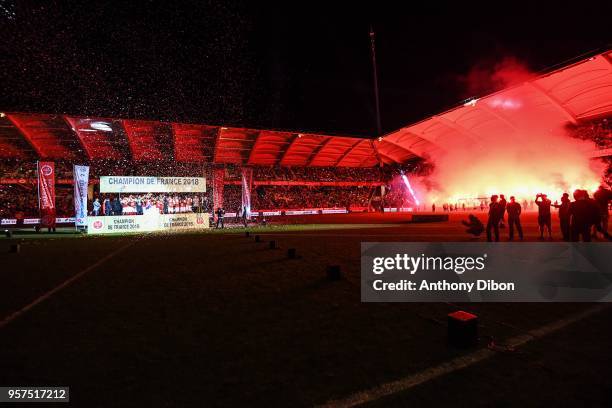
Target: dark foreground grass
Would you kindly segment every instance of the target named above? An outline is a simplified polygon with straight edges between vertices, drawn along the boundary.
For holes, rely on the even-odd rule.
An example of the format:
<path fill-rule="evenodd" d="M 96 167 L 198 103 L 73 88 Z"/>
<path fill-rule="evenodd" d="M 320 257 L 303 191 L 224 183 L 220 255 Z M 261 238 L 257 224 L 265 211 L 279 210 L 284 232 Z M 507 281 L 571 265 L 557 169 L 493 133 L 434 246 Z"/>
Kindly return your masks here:
<path fill-rule="evenodd" d="M 20 254 L 8 254 L 8 240 L 0 240 L 0 318 L 6 316 L 113 251 L 130 246 L 76 282 L 0 330 L 0 385 L 70 385 L 72 405 L 85 407 L 184 406 L 311 406 L 414 373 L 463 353 L 446 346 L 446 314 L 461 306 L 480 315 L 482 334 L 502 341 L 589 306 L 578 304 L 361 304 L 359 295 L 359 242 L 367 240 L 420 240 L 421 235 L 437 241 L 440 231 L 458 240 L 460 231 L 452 224 L 422 226 L 401 223 L 367 228 L 342 225 L 330 218 L 333 224 L 306 227 L 290 226 L 257 230 L 266 240 L 275 239 L 282 249 L 270 250 L 266 242 L 258 244 L 239 231 L 178 235 L 158 234 L 68 239 L 23 239 Z M 573 329 L 529 346 L 525 352 L 508 354 L 437 380 L 435 390 L 431 384 L 377 403 L 401 406 L 450 404 L 458 401 L 511 406 L 526 401 L 525 396 L 511 392 L 507 383 L 502 399 L 491 395 L 499 381 L 508 381 L 533 393 L 535 405 L 544 405 L 547 393 L 535 393 L 535 383 L 548 388 L 555 383 L 553 373 L 572 360 L 575 368 L 563 384 L 567 389 L 611 385 L 608 348 L 611 332 L 608 313 L 589 319 L 587 339 Z M 340 264 L 346 276 L 341 282 L 330 282 L 323 278 L 326 264 Z M 286 258 L 286 248 L 295 246 L 301 258 L 292 261 Z M 595 405 L 608 402 L 602 393 L 588 400 Z M 549 376 L 540 382 L 532 383 L 532 376 Z M 590 348 L 574 351 L 587 342 Z"/>

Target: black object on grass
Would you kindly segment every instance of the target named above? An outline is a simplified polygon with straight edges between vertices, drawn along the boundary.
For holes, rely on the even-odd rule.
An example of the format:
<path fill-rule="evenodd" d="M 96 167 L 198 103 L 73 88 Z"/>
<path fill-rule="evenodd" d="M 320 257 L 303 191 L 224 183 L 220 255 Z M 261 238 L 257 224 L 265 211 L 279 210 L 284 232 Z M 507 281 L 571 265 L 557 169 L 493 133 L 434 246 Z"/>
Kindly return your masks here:
<path fill-rule="evenodd" d="M 340 280 L 342 277 L 341 269 L 339 265 L 328 265 L 326 270 L 327 276 L 329 280 Z"/>
<path fill-rule="evenodd" d="M 463 311 L 456 311 L 448 315 L 448 338 L 449 344 L 455 347 L 464 348 L 475 346 L 478 340 L 478 318 L 476 315 Z"/>

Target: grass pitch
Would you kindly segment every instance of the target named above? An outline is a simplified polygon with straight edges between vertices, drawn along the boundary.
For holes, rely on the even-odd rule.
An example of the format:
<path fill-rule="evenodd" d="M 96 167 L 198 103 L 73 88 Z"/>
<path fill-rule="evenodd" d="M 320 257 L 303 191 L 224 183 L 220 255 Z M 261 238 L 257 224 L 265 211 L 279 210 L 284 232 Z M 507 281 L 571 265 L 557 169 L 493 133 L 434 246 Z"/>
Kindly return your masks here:
<path fill-rule="evenodd" d="M 70 385 L 73 407 L 193 406 L 313 406 L 416 373 L 465 353 L 446 346 L 446 314 L 460 307 L 480 315 L 482 346 L 492 339 L 503 346 L 504 340 L 591 306 L 580 304 L 361 304 L 359 284 L 359 245 L 361 241 L 469 240 L 456 221 L 438 224 L 410 224 L 403 217 L 366 218 L 359 215 L 310 218 L 315 223 L 254 228 L 249 239 L 241 229 L 185 234 L 156 234 L 82 237 L 78 234 L 15 235 L 12 240 L 0 239 L 0 319 L 8 316 L 109 254 L 117 253 L 82 277 L 0 329 L 0 385 Z M 467 405 L 607 405 L 612 388 L 610 311 L 604 312 L 555 335 L 538 340 L 521 350 L 504 352 L 490 360 L 372 403 L 379 406 L 436 405 L 461 402 Z M 333 283 L 325 279 L 325 266 L 339 263 L 346 278 Z M 264 241 L 276 240 L 281 249 L 269 250 L 267 242 L 255 243 L 254 234 L 260 234 Z M 20 254 L 7 253 L 10 242 L 21 242 Z M 297 248 L 299 259 L 287 259 L 286 248 Z M 529 240 L 536 238 L 528 221 Z"/>

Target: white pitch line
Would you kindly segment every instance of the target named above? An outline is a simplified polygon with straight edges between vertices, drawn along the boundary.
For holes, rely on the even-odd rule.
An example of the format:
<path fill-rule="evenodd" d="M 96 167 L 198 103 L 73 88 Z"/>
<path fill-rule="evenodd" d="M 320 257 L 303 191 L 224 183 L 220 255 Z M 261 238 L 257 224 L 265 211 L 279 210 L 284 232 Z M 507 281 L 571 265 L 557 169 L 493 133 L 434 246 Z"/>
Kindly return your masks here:
<path fill-rule="evenodd" d="M 483 348 L 464 356 L 458 357 L 446 362 L 406 377 L 359 392 L 342 399 L 328 401 L 319 407 L 330 408 L 349 408 L 372 402 L 397 393 L 406 391 L 414 387 L 437 378 L 468 367 L 496 355 L 496 351 L 487 348 Z M 512 338 L 505 343 L 510 347 L 516 347 L 521 346 L 535 339 L 551 334 L 587 317 L 599 312 L 608 307 L 608 304 L 594 306 L 584 311 L 569 316 Z"/>
<path fill-rule="evenodd" d="M 0 329 L 2 329 L 9 324 L 36 306 L 49 298 L 53 295 L 65 288 L 89 272 L 136 243 L 138 239 L 129 242 L 125 245 L 117 249 L 81 271 L 66 280 L 59 285 L 39 297 L 19 310 L 7 316 L 0 321 Z"/>

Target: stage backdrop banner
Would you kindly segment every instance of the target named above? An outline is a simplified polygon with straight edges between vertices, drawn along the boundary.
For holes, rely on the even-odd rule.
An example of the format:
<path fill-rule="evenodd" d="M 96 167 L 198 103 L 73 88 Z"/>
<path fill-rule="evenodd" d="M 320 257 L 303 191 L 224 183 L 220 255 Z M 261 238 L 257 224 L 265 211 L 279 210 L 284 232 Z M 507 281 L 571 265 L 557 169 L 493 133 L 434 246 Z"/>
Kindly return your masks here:
<path fill-rule="evenodd" d="M 188 213 L 184 214 L 159 214 L 139 215 L 87 217 L 88 230 L 88 234 L 101 234 L 133 232 L 172 231 L 204 229 L 209 227 L 209 215 L 206 213 Z"/>
<path fill-rule="evenodd" d="M 41 225 L 44 227 L 55 227 L 56 220 L 55 193 L 55 171 L 53 162 L 39 162 L 37 163 L 38 183 L 39 206 L 41 217 Z"/>
<path fill-rule="evenodd" d="M 100 179 L 100 193 L 188 193 L 193 192 L 202 193 L 206 193 L 206 179 L 203 177 L 151 177 L 129 176 L 102 176 Z"/>
<path fill-rule="evenodd" d="M 73 169 L 74 181 L 74 196 L 75 218 L 75 227 L 83 226 L 87 225 L 87 208 L 88 188 L 89 166 L 74 165 Z"/>

